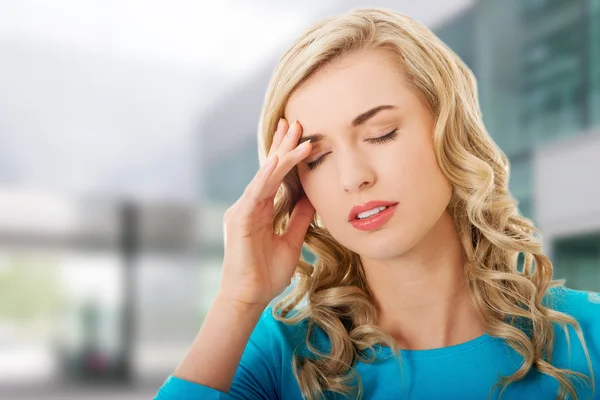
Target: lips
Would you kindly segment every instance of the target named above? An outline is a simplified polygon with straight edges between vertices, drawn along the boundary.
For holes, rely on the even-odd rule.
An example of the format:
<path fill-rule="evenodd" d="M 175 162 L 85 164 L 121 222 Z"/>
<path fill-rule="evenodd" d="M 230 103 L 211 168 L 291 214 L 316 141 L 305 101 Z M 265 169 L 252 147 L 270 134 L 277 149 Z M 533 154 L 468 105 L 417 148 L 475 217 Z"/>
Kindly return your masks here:
<path fill-rule="evenodd" d="M 350 211 L 348 215 L 348 222 L 352 221 L 356 219 L 357 215 L 363 212 L 371 210 L 378 207 L 388 207 L 397 204 L 397 202 L 392 202 L 380 200 L 373 200 L 375 201 L 370 201 L 362 205 L 354 206 Z"/>

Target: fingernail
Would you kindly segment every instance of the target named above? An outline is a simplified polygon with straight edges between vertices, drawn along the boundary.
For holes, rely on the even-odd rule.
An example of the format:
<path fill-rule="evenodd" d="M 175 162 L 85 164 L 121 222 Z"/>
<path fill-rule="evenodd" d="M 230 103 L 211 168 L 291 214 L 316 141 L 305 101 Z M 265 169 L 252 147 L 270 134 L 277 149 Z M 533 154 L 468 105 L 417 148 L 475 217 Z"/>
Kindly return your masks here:
<path fill-rule="evenodd" d="M 280 118 L 277 125 L 277 131 L 281 130 L 283 123 L 283 118 Z"/>
<path fill-rule="evenodd" d="M 289 132 L 292 132 L 296 127 L 297 120 L 293 120 L 295 121 L 290 125 L 289 130 Z"/>
<path fill-rule="evenodd" d="M 299 149 L 303 149 L 307 147 L 308 147 L 308 146 L 311 141 L 311 139 L 307 139 L 309 140 L 305 141 L 298 146 Z"/>

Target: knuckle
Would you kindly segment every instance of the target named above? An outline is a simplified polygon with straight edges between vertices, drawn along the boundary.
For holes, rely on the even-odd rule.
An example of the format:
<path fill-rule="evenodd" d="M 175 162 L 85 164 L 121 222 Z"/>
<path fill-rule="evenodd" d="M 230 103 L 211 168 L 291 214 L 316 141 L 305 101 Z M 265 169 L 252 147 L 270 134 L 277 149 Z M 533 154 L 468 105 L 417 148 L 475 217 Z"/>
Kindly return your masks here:
<path fill-rule="evenodd" d="M 238 214 L 239 206 L 240 201 L 238 200 L 236 203 L 226 210 L 223 216 L 223 221 L 225 225 L 230 225 L 231 221 L 237 219 L 236 215 Z"/>
<path fill-rule="evenodd" d="M 235 203 L 225 210 L 227 211 L 224 212 L 223 219 L 225 220 L 229 218 L 230 217 L 232 213 L 234 213 L 237 207 L 239 201 L 236 201 Z"/>
<path fill-rule="evenodd" d="M 250 186 L 248 186 L 244 191 L 241 197 L 241 201 L 243 202 L 246 201 L 252 197 L 252 190 Z"/>
<path fill-rule="evenodd" d="M 243 197 L 245 201 L 249 201 L 256 202 L 258 198 L 258 193 L 257 195 L 256 190 L 251 184 L 244 192 Z"/>
<path fill-rule="evenodd" d="M 226 232 L 231 232 L 235 230 L 235 226 L 239 224 L 240 218 L 238 217 L 228 216 L 228 218 L 224 220 L 223 225 L 225 233 Z"/>

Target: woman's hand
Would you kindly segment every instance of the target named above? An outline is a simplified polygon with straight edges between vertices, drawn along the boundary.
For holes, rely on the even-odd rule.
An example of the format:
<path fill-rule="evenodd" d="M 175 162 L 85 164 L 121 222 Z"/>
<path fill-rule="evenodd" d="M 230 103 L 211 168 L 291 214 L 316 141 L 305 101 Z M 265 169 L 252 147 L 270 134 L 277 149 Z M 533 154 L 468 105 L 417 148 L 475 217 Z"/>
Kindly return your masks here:
<path fill-rule="evenodd" d="M 309 155 L 312 147 L 309 140 L 297 146 L 303 129 L 297 121 L 288 128 L 288 122 L 282 119 L 278 125 L 266 163 L 261 167 L 241 196 L 224 214 L 225 249 L 220 297 L 244 306 L 258 306 L 263 308 L 289 285 L 299 260 L 305 235 L 315 211 L 311 203 L 303 194 L 293 211 L 285 233 L 280 236 L 273 232 L 273 214 L 274 198 L 284 178 L 298 163 Z"/>

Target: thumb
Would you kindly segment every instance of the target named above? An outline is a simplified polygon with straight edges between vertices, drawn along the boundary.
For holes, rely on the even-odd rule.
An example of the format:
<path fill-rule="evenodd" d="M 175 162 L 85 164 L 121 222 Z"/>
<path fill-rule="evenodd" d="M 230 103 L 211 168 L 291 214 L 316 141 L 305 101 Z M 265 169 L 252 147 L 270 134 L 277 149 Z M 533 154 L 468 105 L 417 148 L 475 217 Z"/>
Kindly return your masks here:
<path fill-rule="evenodd" d="M 301 248 L 307 231 L 315 212 L 315 210 L 312 204 L 304 193 L 298 201 L 291 215 L 286 231 L 281 237 L 293 248 Z"/>

